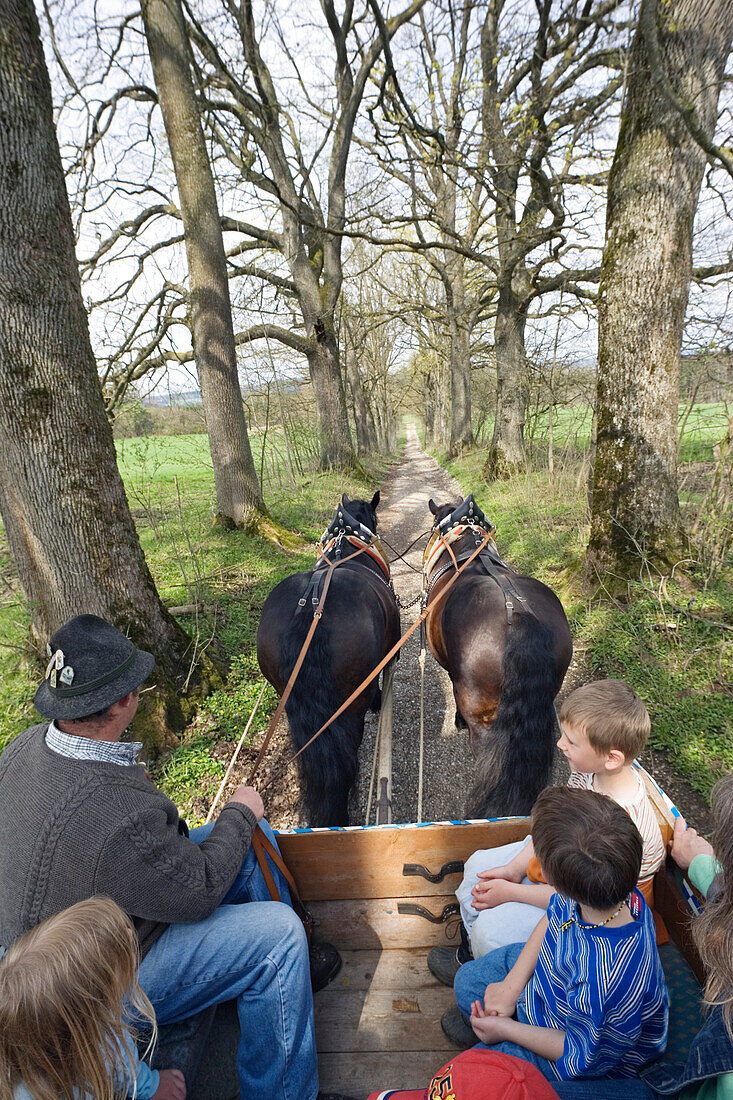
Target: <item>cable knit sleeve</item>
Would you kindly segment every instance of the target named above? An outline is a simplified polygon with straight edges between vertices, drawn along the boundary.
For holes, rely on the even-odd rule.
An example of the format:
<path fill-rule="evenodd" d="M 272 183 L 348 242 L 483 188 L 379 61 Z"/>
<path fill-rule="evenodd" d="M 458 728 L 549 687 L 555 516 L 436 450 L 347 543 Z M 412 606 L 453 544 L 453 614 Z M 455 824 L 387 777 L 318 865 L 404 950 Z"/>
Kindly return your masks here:
<path fill-rule="evenodd" d="M 198 845 L 179 833 L 176 809 L 166 798 L 152 796 L 118 818 L 118 826 L 112 830 L 101 852 L 95 875 L 95 891 L 109 895 L 132 917 L 161 922 L 196 922 L 207 918 L 219 905 L 235 878 L 249 849 L 256 818 L 250 809 L 238 803 L 229 803 L 223 809 L 209 837 Z"/>

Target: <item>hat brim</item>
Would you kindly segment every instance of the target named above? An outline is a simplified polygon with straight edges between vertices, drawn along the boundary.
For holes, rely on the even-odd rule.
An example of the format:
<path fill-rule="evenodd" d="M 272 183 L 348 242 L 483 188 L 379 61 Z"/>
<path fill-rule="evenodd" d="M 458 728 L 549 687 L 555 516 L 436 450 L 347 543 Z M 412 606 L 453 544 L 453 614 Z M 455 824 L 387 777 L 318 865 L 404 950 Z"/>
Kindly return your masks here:
<path fill-rule="evenodd" d="M 136 650 L 133 662 L 120 677 L 94 691 L 66 698 L 58 696 L 50 687 L 46 679 L 39 687 L 34 698 L 35 707 L 43 717 L 53 720 L 71 720 L 85 717 L 108 708 L 141 685 L 152 673 L 155 662 L 154 656 L 146 651 Z"/>

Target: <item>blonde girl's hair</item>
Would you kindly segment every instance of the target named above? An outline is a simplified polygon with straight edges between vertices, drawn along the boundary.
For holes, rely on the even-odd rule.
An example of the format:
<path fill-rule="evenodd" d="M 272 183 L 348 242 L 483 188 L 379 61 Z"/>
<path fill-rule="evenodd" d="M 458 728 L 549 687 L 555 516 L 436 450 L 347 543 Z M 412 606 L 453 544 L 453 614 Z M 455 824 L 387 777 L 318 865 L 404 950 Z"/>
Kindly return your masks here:
<path fill-rule="evenodd" d="M 128 1017 L 151 1023 L 155 1039 L 154 1009 L 137 983 L 138 945 L 132 925 L 120 908 L 108 897 L 93 897 L 50 917 L 14 942 L 0 964 L 0 1100 L 12 1100 L 14 1089 L 21 1081 L 35 1100 L 77 1100 L 85 1094 L 94 1100 L 110 1100 L 119 1095 L 134 1094 L 135 1034 Z"/>
<path fill-rule="evenodd" d="M 702 913 L 693 923 L 693 936 L 707 974 L 704 996 L 708 1006 L 720 1006 L 728 1034 L 733 1040 L 733 775 L 728 775 L 717 782 L 713 789 L 711 801 L 714 830 L 712 841 L 715 854 L 722 867 L 722 889 L 716 898 L 707 903 Z"/>

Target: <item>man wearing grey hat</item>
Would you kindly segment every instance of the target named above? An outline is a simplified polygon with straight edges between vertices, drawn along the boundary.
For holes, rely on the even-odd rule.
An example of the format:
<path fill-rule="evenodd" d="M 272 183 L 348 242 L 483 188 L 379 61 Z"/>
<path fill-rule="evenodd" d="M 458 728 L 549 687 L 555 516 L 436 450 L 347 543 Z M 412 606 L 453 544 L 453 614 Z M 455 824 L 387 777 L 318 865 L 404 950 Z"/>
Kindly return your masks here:
<path fill-rule="evenodd" d="M 318 1089 L 311 982 L 319 988 L 334 976 L 340 962 L 334 949 L 323 944 L 317 973 L 311 973 L 303 925 L 288 904 L 272 901 L 250 846 L 257 822 L 272 836 L 256 789 L 240 785 L 213 824 L 189 832 L 175 805 L 154 786 L 136 758 L 141 744 L 119 741 L 137 711 L 139 686 L 151 673 L 155 660 L 103 619 L 85 614 L 68 622 L 51 638 L 45 677 L 34 698 L 37 709 L 50 721 L 31 727 L 14 739 L 0 757 L 0 950 L 48 916 L 97 893 L 111 896 L 133 920 L 141 950 L 140 982 L 162 1023 L 184 1019 L 214 1004 L 236 998 L 241 1028 L 237 1062 L 241 1096 L 261 1100 L 315 1100 Z M 273 868 L 283 898 L 290 900 L 286 884 Z"/>

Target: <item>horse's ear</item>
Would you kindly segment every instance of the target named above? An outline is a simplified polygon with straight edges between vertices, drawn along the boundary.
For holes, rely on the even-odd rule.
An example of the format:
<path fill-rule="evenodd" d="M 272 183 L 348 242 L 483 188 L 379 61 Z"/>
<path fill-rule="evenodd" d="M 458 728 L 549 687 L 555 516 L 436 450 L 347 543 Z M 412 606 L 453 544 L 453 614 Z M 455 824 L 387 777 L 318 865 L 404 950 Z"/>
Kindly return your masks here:
<path fill-rule="evenodd" d="M 346 509 L 348 509 L 349 502 L 348 498 L 345 493 L 344 493 L 341 500 L 342 506 Z"/>
<path fill-rule="evenodd" d="M 437 515 L 437 507 L 433 499 L 431 498 L 428 503 L 429 510 L 433 515 Z"/>
<path fill-rule="evenodd" d="M 371 501 L 371 508 L 375 511 L 380 501 L 380 492 L 381 491 L 377 490 L 374 495 Z"/>
<path fill-rule="evenodd" d="M 457 503 L 459 505 L 463 503 L 464 502 L 464 498 L 461 496 L 459 496 Z"/>

